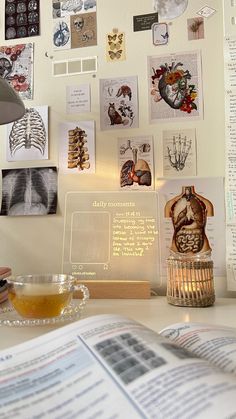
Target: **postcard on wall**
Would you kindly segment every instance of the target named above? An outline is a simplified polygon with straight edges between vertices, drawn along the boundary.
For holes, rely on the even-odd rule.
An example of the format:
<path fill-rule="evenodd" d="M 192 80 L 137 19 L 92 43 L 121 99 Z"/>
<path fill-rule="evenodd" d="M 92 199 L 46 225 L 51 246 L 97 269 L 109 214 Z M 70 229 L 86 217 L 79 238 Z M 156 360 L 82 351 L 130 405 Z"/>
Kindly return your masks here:
<path fill-rule="evenodd" d="M 181 255 L 187 251 L 191 251 L 193 255 L 210 248 L 210 255 L 214 265 L 214 272 L 215 276 L 224 276 L 226 267 L 225 264 L 225 233 L 224 185 L 223 178 L 197 178 L 172 179 L 168 180 L 161 179 L 157 181 L 157 188 L 160 219 L 159 231 L 162 238 L 161 255 L 162 276 L 166 276 L 166 260 L 170 254 L 170 250 L 174 244 L 176 254 Z"/>
<path fill-rule="evenodd" d="M 89 112 L 91 111 L 90 94 L 90 85 L 88 84 L 83 84 L 85 85 L 71 86 L 67 86 L 66 89 L 66 113 L 69 114 L 78 113 Z"/>
<path fill-rule="evenodd" d="M 57 207 L 57 168 L 53 166 L 51 167 L 38 167 L 32 168 L 6 169 L 2 170 L 2 202 L 0 215 L 15 216 L 42 215 L 55 214 Z"/>
<path fill-rule="evenodd" d="M 167 130 L 163 131 L 163 176 L 166 177 L 170 176 L 174 177 L 181 176 L 194 176 L 197 174 L 196 167 L 196 140 L 195 129 L 185 129 L 183 130 Z"/>
<path fill-rule="evenodd" d="M 94 121 L 78 121 L 74 122 L 64 122 L 59 125 L 60 132 L 59 167 L 63 174 L 78 174 L 95 173 L 95 125 Z"/>
<path fill-rule="evenodd" d="M 40 31 L 40 0 L 26 0 L 22 1 L 16 0 L 5 0 L 5 40 L 35 36 L 39 35 Z"/>
<path fill-rule="evenodd" d="M 126 33 L 117 31 L 117 32 L 108 33 L 106 36 L 106 60 L 109 62 L 122 61 L 126 59 L 125 44 L 125 34 Z"/>
<path fill-rule="evenodd" d="M 52 14 L 54 19 L 53 36 L 53 45 L 55 50 L 77 48 L 85 47 L 97 45 L 97 28 L 96 5 L 96 0 L 69 0 L 57 1 L 53 0 L 52 5 Z"/>
<path fill-rule="evenodd" d="M 27 44 L 23 44 L 4 46 L 0 46 L 0 57 L 1 63 L 0 72 L 0 76 L 7 80 L 12 87 L 16 90 L 23 100 L 26 99 L 33 99 L 33 46 L 32 42 Z"/>
<path fill-rule="evenodd" d="M 190 52 L 148 57 L 149 102 L 149 114 L 150 122 L 162 122 L 178 120 L 189 120 L 198 119 L 203 117 L 202 91 L 201 60 L 201 56 L 199 51 L 192 51 Z"/>
<path fill-rule="evenodd" d="M 6 157 L 7 161 L 37 160 L 41 160 L 48 159 L 48 106 L 40 106 L 38 107 L 26 108 L 26 111 L 23 117 L 13 123 L 7 125 L 7 136 Z"/>
<path fill-rule="evenodd" d="M 187 19 L 188 41 L 189 40 L 194 40 L 203 39 L 204 37 L 204 20 L 202 17 L 198 17 L 196 18 Z"/>
<path fill-rule="evenodd" d="M 131 77 L 104 79 L 100 79 L 100 118 L 101 130 L 117 129 L 138 128 L 139 123 L 138 106 L 137 81 L 137 76 Z"/>
<path fill-rule="evenodd" d="M 131 190 L 138 190 L 153 189 L 154 179 L 154 174 L 153 141 L 152 136 L 138 136 L 136 137 L 119 138 L 118 141 L 119 169 L 119 174 L 120 188 L 124 190 L 126 189 Z"/>

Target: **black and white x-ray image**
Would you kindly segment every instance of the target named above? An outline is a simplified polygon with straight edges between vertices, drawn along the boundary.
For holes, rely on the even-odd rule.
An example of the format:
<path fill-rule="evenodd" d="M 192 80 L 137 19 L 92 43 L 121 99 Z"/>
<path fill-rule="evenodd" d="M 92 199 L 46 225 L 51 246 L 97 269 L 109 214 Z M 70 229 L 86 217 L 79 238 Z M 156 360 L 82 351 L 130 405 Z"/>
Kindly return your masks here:
<path fill-rule="evenodd" d="M 2 170 L 2 202 L 0 215 L 16 216 L 25 215 L 40 215 L 55 214 L 57 206 L 57 167 L 41 167 L 39 168 L 6 169 Z"/>
<path fill-rule="evenodd" d="M 39 160 L 43 160 L 48 159 L 48 106 L 40 106 L 38 107 L 34 107 L 26 108 L 26 111 L 23 117 L 16 121 L 10 124 L 7 124 L 7 140 L 6 155 L 7 161 Z"/>

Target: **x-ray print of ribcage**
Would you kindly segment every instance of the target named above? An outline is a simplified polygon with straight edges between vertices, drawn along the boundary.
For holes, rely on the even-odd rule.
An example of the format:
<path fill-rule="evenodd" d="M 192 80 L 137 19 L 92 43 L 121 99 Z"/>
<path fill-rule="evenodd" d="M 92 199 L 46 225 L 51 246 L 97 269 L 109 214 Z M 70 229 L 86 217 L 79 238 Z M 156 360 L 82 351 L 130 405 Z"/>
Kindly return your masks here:
<path fill-rule="evenodd" d="M 46 142 L 46 133 L 45 126 L 43 120 L 41 116 L 37 110 L 33 108 L 28 108 L 22 118 L 14 122 L 10 133 L 9 140 L 9 146 L 12 157 L 17 151 L 17 150 L 23 147 L 27 149 L 35 148 L 39 150 L 42 155 L 44 155 Z"/>

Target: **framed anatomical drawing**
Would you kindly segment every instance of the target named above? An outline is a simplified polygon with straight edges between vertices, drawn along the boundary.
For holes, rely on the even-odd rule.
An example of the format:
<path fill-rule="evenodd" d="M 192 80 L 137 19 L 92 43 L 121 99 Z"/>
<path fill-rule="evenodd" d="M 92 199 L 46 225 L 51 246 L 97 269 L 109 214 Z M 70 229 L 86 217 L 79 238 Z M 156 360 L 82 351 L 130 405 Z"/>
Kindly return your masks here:
<path fill-rule="evenodd" d="M 7 80 L 14 90 L 16 90 L 23 100 L 26 99 L 33 99 L 33 43 L 28 43 L 26 44 L 21 44 L 4 46 L 0 46 L 0 76 Z"/>
<path fill-rule="evenodd" d="M 164 121 L 169 120 L 198 119 L 203 117 L 202 92 L 201 59 L 200 51 L 192 51 L 184 53 L 173 54 L 162 56 L 154 56 L 148 57 L 149 102 L 149 116 L 150 122 Z"/>
<path fill-rule="evenodd" d="M 13 123 L 7 125 L 7 145 L 6 149 L 7 157 L 6 155 L 7 161 L 39 160 L 43 160 L 48 159 L 48 106 L 41 106 L 37 107 L 28 107 L 23 117 Z"/>
<path fill-rule="evenodd" d="M 132 76 L 130 77 L 103 79 L 100 80 L 100 120 L 101 130 L 116 129 L 138 128 L 139 123 L 138 108 L 137 81 L 137 76 Z"/>
<path fill-rule="evenodd" d="M 138 190 L 153 189 L 154 179 L 153 148 L 153 140 L 151 136 L 141 136 L 137 137 L 118 138 L 119 171 L 120 188 L 124 190 L 126 189 L 131 190 Z"/>
<path fill-rule="evenodd" d="M 165 177 L 170 176 L 174 177 L 185 176 L 196 176 L 196 142 L 195 129 L 185 129 L 183 130 L 167 130 L 163 131 L 163 176 Z"/>
<path fill-rule="evenodd" d="M 78 174 L 95 173 L 95 125 L 94 121 L 84 121 L 66 122 L 66 121 L 60 124 L 60 140 L 59 163 L 59 167 L 62 172 L 66 174 Z"/>

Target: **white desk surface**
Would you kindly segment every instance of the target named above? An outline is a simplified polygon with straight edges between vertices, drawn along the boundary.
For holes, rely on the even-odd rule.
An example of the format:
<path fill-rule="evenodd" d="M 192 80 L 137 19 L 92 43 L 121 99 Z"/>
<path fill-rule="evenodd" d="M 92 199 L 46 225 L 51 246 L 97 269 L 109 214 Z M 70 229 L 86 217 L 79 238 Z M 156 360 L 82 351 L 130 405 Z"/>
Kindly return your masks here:
<path fill-rule="evenodd" d="M 82 318 L 98 314 L 121 314 L 136 320 L 157 332 L 168 325 L 179 322 L 199 322 L 226 325 L 236 327 L 236 299 L 232 298 L 217 298 L 214 306 L 203 308 L 189 308 L 173 306 L 168 304 L 165 297 L 152 297 L 151 299 L 145 300 L 135 300 L 131 299 L 127 300 L 120 299 L 114 300 L 89 300 L 82 314 Z M 55 329 L 55 326 L 16 327 L 0 326 L 0 350 L 25 341 Z"/>

